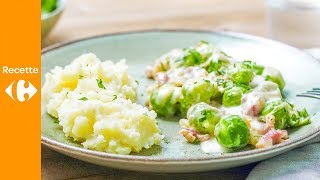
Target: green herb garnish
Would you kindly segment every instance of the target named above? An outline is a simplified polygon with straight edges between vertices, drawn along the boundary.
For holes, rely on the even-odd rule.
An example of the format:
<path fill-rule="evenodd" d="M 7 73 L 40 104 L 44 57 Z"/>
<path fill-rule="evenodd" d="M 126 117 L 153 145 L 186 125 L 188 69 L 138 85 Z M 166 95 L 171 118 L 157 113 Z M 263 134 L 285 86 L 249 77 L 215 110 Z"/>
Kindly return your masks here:
<path fill-rule="evenodd" d="M 199 144 L 200 142 L 201 141 L 197 138 L 191 143 L 194 144 Z"/>
<path fill-rule="evenodd" d="M 55 118 L 54 121 L 55 124 L 59 124 L 59 120 Z"/>
<path fill-rule="evenodd" d="M 203 40 L 199 41 L 204 44 L 209 44 L 207 41 Z"/>
<path fill-rule="evenodd" d="M 83 97 L 77 100 L 87 101 L 89 99 L 85 97 Z"/>
<path fill-rule="evenodd" d="M 97 83 L 99 88 L 103 89 L 107 89 L 106 88 L 103 84 L 102 80 L 100 79 L 96 79 Z"/>
<path fill-rule="evenodd" d="M 164 66 L 162 62 L 160 62 L 161 67 L 161 71 L 166 71 L 167 70 Z"/>
<path fill-rule="evenodd" d="M 117 99 L 117 95 L 113 95 L 113 97 L 114 97 L 112 101 L 113 101 Z"/>

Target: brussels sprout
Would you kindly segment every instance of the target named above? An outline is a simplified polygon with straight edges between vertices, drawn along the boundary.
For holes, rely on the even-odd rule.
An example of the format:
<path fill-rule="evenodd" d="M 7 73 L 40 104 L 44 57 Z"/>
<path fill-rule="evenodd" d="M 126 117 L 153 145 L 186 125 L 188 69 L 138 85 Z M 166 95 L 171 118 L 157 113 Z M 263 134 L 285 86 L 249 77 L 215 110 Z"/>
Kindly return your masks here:
<path fill-rule="evenodd" d="M 235 86 L 241 89 L 243 93 L 247 93 L 251 91 L 252 89 L 253 88 L 249 85 L 243 84 L 236 84 Z"/>
<path fill-rule="evenodd" d="M 160 88 L 153 91 L 150 97 L 150 104 L 152 109 L 160 115 L 163 116 L 170 116 L 174 115 L 177 111 L 178 110 L 178 106 L 177 104 L 179 100 L 181 93 L 181 92 L 180 88 L 174 86 L 169 84 L 166 84 L 160 87 Z"/>
<path fill-rule="evenodd" d="M 275 128 L 278 129 L 285 129 L 287 126 L 288 121 L 290 117 L 290 113 L 292 110 L 292 108 L 289 103 L 286 102 L 282 100 L 277 100 L 279 101 L 274 101 L 267 103 L 261 113 L 261 115 L 265 116 L 268 115 L 273 115 L 275 118 Z"/>
<path fill-rule="evenodd" d="M 242 94 L 243 96 L 243 90 L 242 92 L 241 88 L 237 87 L 232 87 L 234 88 L 229 89 L 224 92 L 222 100 L 222 104 L 227 107 L 233 106 L 237 106 L 241 104 Z"/>
<path fill-rule="evenodd" d="M 227 148 L 239 148 L 243 147 L 247 145 L 250 139 L 250 132 L 245 122 L 240 116 L 236 115 L 229 115 L 229 116 L 222 118 L 216 126 L 214 132 L 214 134 L 221 145 Z"/>
<path fill-rule="evenodd" d="M 195 48 L 197 52 L 199 52 L 200 53 L 203 60 L 207 60 L 213 53 L 214 52 L 214 48 L 213 45 L 205 41 L 200 41 Z"/>
<path fill-rule="evenodd" d="M 184 99 L 188 104 L 192 104 L 200 102 L 209 102 L 211 97 L 213 97 L 217 95 L 219 93 L 218 88 L 215 84 L 211 83 L 210 81 L 205 79 L 200 79 L 202 80 L 195 81 L 191 81 L 183 85 L 182 90 L 182 94 Z"/>
<path fill-rule="evenodd" d="M 183 63 L 186 66 L 192 66 L 201 64 L 205 62 L 212 54 L 214 50 L 214 48 L 211 43 L 210 45 L 209 43 L 204 41 L 200 41 L 197 45 L 196 47 L 192 47 L 183 49 L 184 52 Z"/>
<path fill-rule="evenodd" d="M 292 114 L 289 120 L 288 121 L 289 126 L 292 127 L 299 127 L 310 123 L 310 117 L 306 109 L 305 108 L 301 111 L 297 111 L 294 113 L 290 113 Z"/>
<path fill-rule="evenodd" d="M 285 82 L 279 70 L 278 70 L 274 68 L 268 67 L 267 66 L 263 72 L 262 76 L 264 76 L 267 81 L 271 81 L 277 84 L 278 84 L 280 90 L 284 90 L 283 89 L 285 85 Z"/>
<path fill-rule="evenodd" d="M 233 67 L 229 68 L 228 73 L 228 74 L 232 81 L 238 84 L 249 84 L 252 80 L 254 78 L 254 74 L 252 70 L 246 66 L 240 63 L 235 63 Z"/>
<path fill-rule="evenodd" d="M 204 79 L 200 79 L 202 80 L 194 81 L 190 81 L 183 85 L 182 88 L 182 92 L 183 98 L 178 102 L 180 102 L 180 106 L 179 107 L 182 114 L 185 114 L 187 111 L 193 104 L 201 102 L 209 102 L 211 98 L 218 96 L 220 92 L 219 91 L 217 85 L 216 85 L 208 80 Z"/>
<path fill-rule="evenodd" d="M 261 75 L 262 74 L 264 70 L 264 66 L 258 65 L 256 63 L 249 60 L 245 60 L 247 61 L 243 61 L 242 63 L 252 69 L 257 75 Z"/>
<path fill-rule="evenodd" d="M 186 114 L 188 110 L 192 105 L 192 104 L 185 102 L 187 101 L 183 98 L 181 98 L 179 102 L 179 110 L 182 115 L 186 115 Z"/>
<path fill-rule="evenodd" d="M 46 14 L 46 13 L 50 13 L 56 9 L 57 7 L 57 0 L 41 0 L 41 13 Z"/>
<path fill-rule="evenodd" d="M 191 66 L 200 64 L 205 61 L 201 56 L 201 54 L 194 49 L 186 49 L 184 50 L 185 54 L 183 58 L 184 65 L 187 66 Z"/>
<path fill-rule="evenodd" d="M 217 61 L 213 61 L 213 59 L 209 64 L 209 65 L 205 67 L 208 73 L 214 72 L 219 75 L 223 75 L 230 64 L 230 62 L 228 60 L 224 59 L 218 59 Z"/>
<path fill-rule="evenodd" d="M 193 127 L 199 132 L 205 134 L 213 134 L 215 126 L 219 121 L 221 117 L 220 111 L 218 109 L 211 106 L 205 103 L 201 102 L 192 106 L 188 111 L 187 114 L 187 118 L 189 122 L 189 124 Z"/>
<path fill-rule="evenodd" d="M 239 87 L 242 91 L 244 93 L 250 92 L 252 89 L 253 88 L 249 85 L 243 84 L 237 84 L 233 82 L 230 80 L 226 80 L 218 78 L 215 81 L 216 84 L 217 82 L 218 87 L 222 93 L 225 91 L 230 89 L 234 87 Z"/>

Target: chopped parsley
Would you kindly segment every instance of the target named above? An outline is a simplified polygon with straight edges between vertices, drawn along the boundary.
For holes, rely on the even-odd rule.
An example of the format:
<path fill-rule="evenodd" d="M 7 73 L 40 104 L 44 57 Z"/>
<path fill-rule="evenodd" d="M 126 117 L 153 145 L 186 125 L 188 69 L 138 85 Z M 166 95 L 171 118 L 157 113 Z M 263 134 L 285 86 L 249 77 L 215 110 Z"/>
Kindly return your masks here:
<path fill-rule="evenodd" d="M 134 81 L 139 85 L 139 81 L 137 80 Z"/>
<path fill-rule="evenodd" d="M 114 97 L 112 101 L 113 101 L 117 99 L 117 95 L 113 95 L 113 97 Z"/>
<path fill-rule="evenodd" d="M 198 65 L 204 62 L 207 59 L 202 58 L 201 54 L 195 49 L 188 49 L 184 51 L 185 53 L 184 58 L 183 56 L 183 61 L 185 66 L 191 66 Z"/>
<path fill-rule="evenodd" d="M 166 71 L 167 70 L 163 64 L 164 63 L 160 62 L 161 67 L 161 71 Z"/>
<path fill-rule="evenodd" d="M 85 97 L 83 97 L 77 100 L 87 101 L 89 99 Z"/>
<path fill-rule="evenodd" d="M 197 138 L 191 143 L 194 144 L 199 144 L 200 142 L 201 141 Z"/>
<path fill-rule="evenodd" d="M 54 121 L 55 124 L 59 124 L 59 120 L 55 118 Z"/>
<path fill-rule="evenodd" d="M 171 143 L 170 142 L 170 140 L 166 138 L 164 138 L 164 142 L 167 144 Z"/>
<path fill-rule="evenodd" d="M 207 41 L 203 40 L 199 41 L 203 44 L 209 44 Z"/>
<path fill-rule="evenodd" d="M 98 85 L 98 87 L 102 89 L 106 89 L 106 88 L 103 84 L 102 80 L 100 79 L 96 79 L 96 81 Z"/>
<path fill-rule="evenodd" d="M 82 79 L 84 76 L 83 75 L 79 75 L 79 79 Z"/>

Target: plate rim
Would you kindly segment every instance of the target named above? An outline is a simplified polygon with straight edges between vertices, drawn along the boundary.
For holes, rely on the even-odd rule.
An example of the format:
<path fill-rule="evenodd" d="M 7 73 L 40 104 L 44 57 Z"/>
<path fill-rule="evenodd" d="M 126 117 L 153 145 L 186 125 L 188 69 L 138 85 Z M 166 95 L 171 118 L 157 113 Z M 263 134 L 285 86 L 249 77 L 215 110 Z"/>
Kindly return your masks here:
<path fill-rule="evenodd" d="M 219 156 L 203 157 L 188 157 L 180 158 L 168 157 L 164 158 L 160 157 L 136 155 L 127 155 L 115 154 L 104 152 L 87 149 L 71 145 L 61 142 L 52 139 L 46 136 L 41 132 L 41 143 L 51 148 L 58 149 L 74 153 L 80 153 L 84 154 L 88 156 L 95 156 L 101 158 L 105 158 L 110 160 L 121 161 L 148 162 L 152 163 L 165 162 L 170 164 L 173 163 L 173 164 L 187 161 L 195 163 L 196 162 L 207 163 L 205 162 L 228 161 L 238 159 L 243 159 L 255 157 L 259 157 L 264 155 L 278 152 L 284 150 L 288 149 L 293 148 L 319 135 L 320 135 L 320 126 L 297 138 L 267 148 L 250 150 L 246 151 L 232 153 Z M 307 55 L 311 61 L 311 59 L 320 64 L 320 61 L 317 60 L 309 54 L 289 45 L 270 39 L 253 35 L 230 31 L 208 30 L 182 29 L 145 29 L 147 30 L 128 31 L 112 33 L 103 34 L 62 42 L 57 43 L 41 49 L 41 56 L 48 52 L 61 48 L 65 46 L 77 43 L 83 41 L 96 39 L 106 37 L 126 35 L 135 34 L 150 33 L 155 32 L 173 32 L 180 33 L 178 32 L 213 34 L 217 34 L 239 38 L 256 41 L 260 42 L 264 44 L 270 44 L 280 46 L 289 50 L 290 51 L 295 51 L 302 54 Z"/>

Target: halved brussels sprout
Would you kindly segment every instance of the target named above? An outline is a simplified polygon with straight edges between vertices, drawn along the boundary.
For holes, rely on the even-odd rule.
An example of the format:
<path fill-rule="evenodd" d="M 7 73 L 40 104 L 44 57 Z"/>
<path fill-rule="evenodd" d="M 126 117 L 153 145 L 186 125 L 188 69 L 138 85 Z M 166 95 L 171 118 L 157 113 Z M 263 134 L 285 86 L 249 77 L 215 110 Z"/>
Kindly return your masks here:
<path fill-rule="evenodd" d="M 228 68 L 230 64 L 229 60 L 225 59 L 218 59 L 217 61 L 211 60 L 211 62 L 205 67 L 208 73 L 214 72 L 215 73 L 219 75 L 221 75 L 225 74 L 226 69 Z"/>
<path fill-rule="evenodd" d="M 237 63 L 233 65 L 235 66 L 229 68 L 228 70 L 228 74 L 232 81 L 238 84 L 249 84 L 252 80 L 254 78 L 254 74 L 252 70 L 247 66 L 240 63 Z"/>
<path fill-rule="evenodd" d="M 267 81 L 271 81 L 277 84 L 278 84 L 280 90 L 284 90 L 283 89 L 285 85 L 285 82 L 282 76 L 282 75 L 279 70 L 276 69 L 271 67 L 266 67 L 264 71 L 263 72 L 262 76 L 264 76 Z"/>
<path fill-rule="evenodd" d="M 208 43 L 209 42 L 201 41 L 197 44 L 197 46 L 196 47 L 192 47 L 183 49 L 184 52 L 183 63 L 186 66 L 192 66 L 201 64 L 205 62 L 212 54 L 214 50 L 214 49 L 213 45 Z"/>
<path fill-rule="evenodd" d="M 241 101 L 243 93 L 242 89 L 238 87 L 234 87 L 230 89 L 229 89 L 224 92 L 222 100 L 222 104 L 227 107 L 233 106 L 237 106 L 241 104 Z"/>
<path fill-rule="evenodd" d="M 283 100 L 277 100 L 279 101 L 274 101 L 267 103 L 264 109 L 262 110 L 261 115 L 265 116 L 268 115 L 273 115 L 275 119 L 275 128 L 278 129 L 285 129 L 287 126 L 292 127 L 297 127 L 305 125 L 310 123 L 310 117 L 306 109 L 304 109 L 300 111 L 296 110 L 293 105 Z"/>
<path fill-rule="evenodd" d="M 213 107 L 205 103 L 201 102 L 192 106 L 188 111 L 187 114 L 187 118 L 189 122 L 190 126 L 194 127 L 198 132 L 205 134 L 213 134 L 216 124 L 220 121 L 221 115 L 219 109 Z"/>
<path fill-rule="evenodd" d="M 186 49 L 184 50 L 185 56 L 184 54 L 183 61 L 185 66 L 191 66 L 200 64 L 206 61 L 202 58 L 200 53 L 194 49 Z"/>
<path fill-rule="evenodd" d="M 195 48 L 197 51 L 198 52 L 201 54 L 202 59 L 206 60 L 214 53 L 215 49 L 213 45 L 205 41 L 200 41 Z"/>
<path fill-rule="evenodd" d="M 170 116 L 174 115 L 177 111 L 178 110 L 178 106 L 177 104 L 180 98 L 181 94 L 181 88 L 173 86 L 174 85 L 168 84 L 166 84 L 153 91 L 150 97 L 150 104 L 152 109 L 160 115 L 163 116 Z"/>
<path fill-rule="evenodd" d="M 250 132 L 245 122 L 240 116 L 236 115 L 230 115 L 222 118 L 216 126 L 214 131 L 214 135 L 215 135 L 218 141 L 223 147 L 230 148 L 239 148 L 243 147 L 247 145 L 250 139 Z"/>
<path fill-rule="evenodd" d="M 182 104 L 186 104 L 185 105 L 190 107 L 193 104 L 200 102 L 206 102 L 208 103 L 210 101 L 211 97 L 215 97 L 219 92 L 217 85 L 206 79 L 200 79 L 202 80 L 195 81 L 191 81 L 187 83 L 182 86 L 182 91 L 183 99 Z"/>
<path fill-rule="evenodd" d="M 261 115 L 265 116 L 268 115 L 273 115 L 275 119 L 275 128 L 278 129 L 285 129 L 287 126 L 288 121 L 290 117 L 290 113 L 292 110 L 292 108 L 289 103 L 286 102 L 282 100 L 276 100 L 278 101 L 274 101 L 267 103 L 261 113 Z"/>
<path fill-rule="evenodd" d="M 244 61 L 242 63 L 247 66 L 251 68 L 257 75 L 262 75 L 262 74 L 264 70 L 264 66 L 256 64 L 255 62 L 248 60 Z"/>
<path fill-rule="evenodd" d="M 295 111 L 295 113 L 290 113 L 292 114 L 289 120 L 288 121 L 289 126 L 292 127 L 298 127 L 309 124 L 310 122 L 310 117 L 306 109 L 305 108 L 301 111 Z"/>

